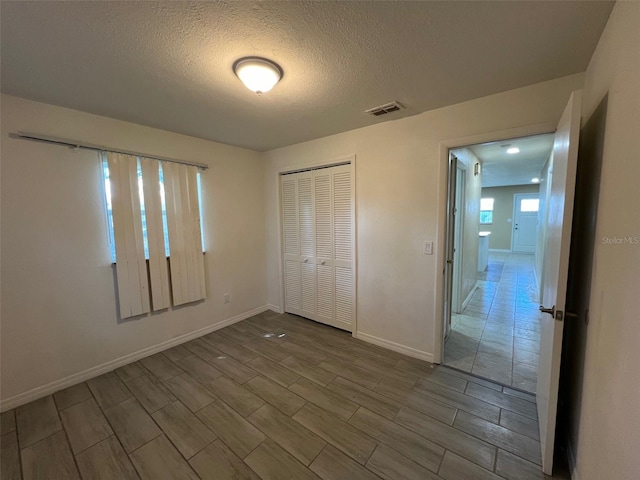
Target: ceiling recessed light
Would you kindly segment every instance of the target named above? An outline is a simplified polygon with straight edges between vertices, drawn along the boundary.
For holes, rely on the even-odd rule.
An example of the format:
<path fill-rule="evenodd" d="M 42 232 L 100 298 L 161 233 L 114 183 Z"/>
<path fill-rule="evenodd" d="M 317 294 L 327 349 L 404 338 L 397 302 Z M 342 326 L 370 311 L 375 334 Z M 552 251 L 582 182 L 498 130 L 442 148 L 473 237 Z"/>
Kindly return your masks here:
<path fill-rule="evenodd" d="M 512 148 L 508 148 L 507 151 L 508 154 L 516 154 L 520 152 L 520 149 L 516 147 L 510 147 Z"/>
<path fill-rule="evenodd" d="M 233 69 L 238 77 L 248 89 L 260 95 L 269 91 L 279 82 L 283 74 L 282 70 L 278 65 L 271 61 L 260 57 L 246 57 L 238 60 L 233 64 Z"/>
<path fill-rule="evenodd" d="M 531 183 L 540 183 L 540 179 L 537 177 L 535 177 L 531 179 Z"/>

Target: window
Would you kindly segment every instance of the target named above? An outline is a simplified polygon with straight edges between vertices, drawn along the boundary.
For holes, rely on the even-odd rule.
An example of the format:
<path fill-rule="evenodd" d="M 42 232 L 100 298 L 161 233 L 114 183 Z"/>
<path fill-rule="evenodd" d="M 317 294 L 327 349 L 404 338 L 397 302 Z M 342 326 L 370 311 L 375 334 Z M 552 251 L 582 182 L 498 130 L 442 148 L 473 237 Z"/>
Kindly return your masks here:
<path fill-rule="evenodd" d="M 532 198 L 528 199 L 522 199 L 520 205 L 520 211 L 523 212 L 538 212 L 539 208 L 539 198 Z"/>
<path fill-rule="evenodd" d="M 493 220 L 493 216 L 494 200 L 493 198 L 482 198 L 480 204 L 480 224 L 492 224 Z"/>

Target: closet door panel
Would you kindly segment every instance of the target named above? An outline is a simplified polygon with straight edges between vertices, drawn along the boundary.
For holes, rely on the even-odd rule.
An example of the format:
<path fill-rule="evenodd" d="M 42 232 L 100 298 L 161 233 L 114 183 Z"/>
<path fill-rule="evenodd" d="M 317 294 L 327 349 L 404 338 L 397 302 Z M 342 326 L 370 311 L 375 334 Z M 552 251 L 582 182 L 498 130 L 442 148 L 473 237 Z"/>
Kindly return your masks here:
<path fill-rule="evenodd" d="M 333 224 L 332 219 L 333 215 L 332 202 L 331 167 L 314 171 L 315 223 L 316 266 L 317 294 L 317 308 L 318 320 L 324 323 L 333 324 L 335 306 L 333 260 Z"/>
<path fill-rule="evenodd" d="M 317 290 L 317 306 L 318 320 L 326 323 L 333 324 L 335 307 L 334 284 L 334 272 L 333 266 L 318 264 L 316 266 Z"/>
<path fill-rule="evenodd" d="M 336 294 L 335 303 L 335 319 L 337 327 L 346 329 L 351 331 L 353 322 L 354 302 L 353 293 L 354 289 L 353 272 L 351 268 L 337 266 L 335 269 L 335 290 Z"/>
<path fill-rule="evenodd" d="M 314 258 L 315 254 L 314 243 L 314 203 L 313 196 L 311 172 L 301 172 L 298 181 L 298 200 L 299 232 L 300 254 L 303 258 Z"/>
<path fill-rule="evenodd" d="M 354 260 L 353 255 L 354 227 L 354 207 L 353 182 L 350 165 L 345 165 L 332 168 L 332 191 L 334 244 L 335 312 L 335 326 L 349 330 L 352 330 L 355 302 Z"/>
<path fill-rule="evenodd" d="M 310 314 L 310 318 L 315 319 L 316 307 L 316 289 L 315 266 L 312 261 L 301 264 L 301 281 L 302 303 L 302 311 L 305 316 Z"/>
<path fill-rule="evenodd" d="M 335 259 L 349 264 L 353 261 L 352 254 L 352 228 L 353 224 L 352 213 L 352 187 L 350 166 L 339 166 L 332 172 L 333 200 L 333 204 L 334 214 L 333 218 Z"/>
<path fill-rule="evenodd" d="M 331 177 L 329 169 L 325 169 L 314 172 L 315 206 L 315 227 L 316 257 L 326 260 L 333 259 L 333 237 L 331 189 Z"/>
<path fill-rule="evenodd" d="M 285 311 L 293 313 L 300 313 L 302 309 L 301 288 L 301 284 L 300 265 L 298 261 L 285 260 Z"/>
<path fill-rule="evenodd" d="M 313 184 L 313 171 L 298 173 L 297 187 L 298 203 L 299 235 L 300 253 L 302 314 L 310 318 L 315 319 L 316 309 L 316 281 L 314 271 L 315 256 L 314 233 L 315 227 L 314 223 L 315 215 Z"/>
<path fill-rule="evenodd" d="M 283 238 L 285 289 L 285 311 L 293 313 L 298 313 L 302 310 L 301 291 L 300 258 L 298 216 L 297 174 L 282 175 L 281 180 L 282 210 L 283 218 Z"/>

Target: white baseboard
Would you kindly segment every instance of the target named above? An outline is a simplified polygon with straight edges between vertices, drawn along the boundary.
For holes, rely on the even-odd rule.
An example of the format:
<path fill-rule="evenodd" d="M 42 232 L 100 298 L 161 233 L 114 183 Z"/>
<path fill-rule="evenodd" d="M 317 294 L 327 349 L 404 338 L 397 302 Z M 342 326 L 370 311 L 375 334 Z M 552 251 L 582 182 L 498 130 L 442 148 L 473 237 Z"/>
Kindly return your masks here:
<path fill-rule="evenodd" d="M 489 249 L 489 252 L 504 253 L 512 253 L 512 250 L 510 249 Z"/>
<path fill-rule="evenodd" d="M 271 310 L 277 313 L 282 314 L 284 313 L 284 309 L 278 306 L 270 304 L 266 304 L 266 309 Z"/>
<path fill-rule="evenodd" d="M 269 305 L 265 305 L 232 317 L 216 324 L 208 326 L 168 340 L 156 345 L 146 348 L 63 378 L 47 384 L 7 398 L 0 400 L 0 413 L 44 397 L 63 389 L 80 383 L 125 365 L 183 343 L 233 324 L 273 308 Z"/>
<path fill-rule="evenodd" d="M 571 480 L 579 480 L 577 469 L 576 459 L 575 452 L 573 448 L 571 441 L 567 441 L 566 450 L 567 457 L 569 469 L 570 470 Z"/>
<path fill-rule="evenodd" d="M 476 283 L 467 296 L 463 302 L 460 311 L 461 312 L 464 310 L 472 298 L 474 294 L 478 288 L 478 286 L 477 281 Z"/>
<path fill-rule="evenodd" d="M 427 352 L 407 346 L 365 333 L 359 332 L 354 332 L 353 336 L 358 339 L 386 348 L 405 355 L 432 363 L 434 362 L 434 357 L 432 353 Z"/>

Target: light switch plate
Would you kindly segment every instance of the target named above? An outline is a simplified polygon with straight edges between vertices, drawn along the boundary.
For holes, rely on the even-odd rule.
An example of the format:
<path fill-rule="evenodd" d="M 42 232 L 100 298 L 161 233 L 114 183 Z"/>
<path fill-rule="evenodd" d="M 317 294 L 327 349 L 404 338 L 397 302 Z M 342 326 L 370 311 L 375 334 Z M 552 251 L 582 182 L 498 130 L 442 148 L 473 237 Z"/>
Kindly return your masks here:
<path fill-rule="evenodd" d="M 425 241 L 424 244 L 423 249 L 423 253 L 426 255 L 432 255 L 433 253 L 433 242 L 431 241 Z"/>

